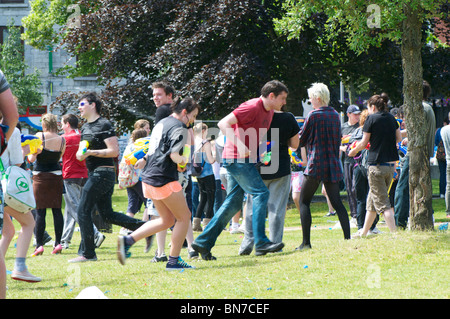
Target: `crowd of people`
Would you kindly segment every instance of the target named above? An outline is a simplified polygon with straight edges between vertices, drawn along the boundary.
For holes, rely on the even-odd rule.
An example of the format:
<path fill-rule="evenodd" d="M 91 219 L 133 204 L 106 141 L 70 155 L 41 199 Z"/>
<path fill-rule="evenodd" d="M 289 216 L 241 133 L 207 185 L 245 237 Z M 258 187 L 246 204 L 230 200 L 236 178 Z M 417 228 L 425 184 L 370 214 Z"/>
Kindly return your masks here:
<path fill-rule="evenodd" d="M 106 223 L 122 226 L 117 244 L 117 258 L 124 265 L 135 242 L 145 239 L 147 253 L 155 238 L 157 248 L 152 262 L 167 262 L 166 270 L 195 269 L 180 257 L 183 246 L 187 246 L 190 259 L 200 257 L 205 260 L 215 260 L 212 251 L 221 232 L 231 224 L 233 231 L 237 231 L 239 216 L 243 217 L 242 231 L 244 235 L 238 254 L 259 256 L 282 251 L 285 215 L 290 195 L 300 213 L 302 240 L 297 250 L 311 249 L 311 202 L 320 184 L 328 202 L 329 214 L 336 214 L 345 240 L 377 232 L 376 223 L 382 213 L 390 231 L 395 232 L 397 227 L 406 227 L 409 213 L 409 191 L 408 187 L 409 153 L 399 158 L 399 145 L 407 146 L 407 134 L 401 114 L 389 111 L 387 94 L 374 95 L 368 100 L 364 111 L 354 104 L 347 108 L 348 122 L 342 125 L 339 113 L 329 105 L 330 93 L 326 84 L 315 83 L 307 91 L 313 109 L 300 126 L 292 113 L 283 111 L 289 91 L 281 81 L 271 80 L 262 87 L 260 96 L 244 102 L 218 122 L 220 136 L 208 138 L 208 126 L 202 123 L 195 125 L 196 118 L 201 111 L 200 105 L 193 99 L 176 97 L 174 88 L 170 84 L 159 82 L 153 85 L 153 98 L 157 108 L 153 130 L 147 120 L 137 120 L 125 153 L 134 152 L 136 141 L 147 138 L 148 146 L 143 157 L 128 165 L 130 172 L 139 177 L 127 189 L 128 205 L 126 214 L 115 212 L 111 206 L 116 178 L 114 159 L 119 156 L 118 140 L 112 123 L 101 116 L 103 103 L 95 93 L 84 94 L 79 101 L 79 116 L 87 122 L 79 130 L 79 118 L 73 114 L 64 114 L 61 119 L 63 134 L 59 136 L 57 117 L 46 113 L 42 118 L 42 132 L 35 134 L 43 143 L 34 153 L 20 145 L 20 128 L 4 130 L 8 145 L 1 158 L 4 167 L 33 163 L 32 177 L 37 209 L 22 214 L 5 205 L 3 215 L 0 263 L 0 297 L 4 295 L 5 270 L 4 257 L 15 232 L 11 217 L 17 220 L 22 228 L 17 244 L 16 260 L 12 279 L 38 283 L 42 279 L 32 275 L 26 267 L 26 255 L 34 233 L 36 245 L 32 257 L 44 254 L 44 246 L 50 236 L 46 231 L 46 210 L 52 210 L 55 236 L 52 254 L 59 254 L 71 244 L 75 224 L 79 225 L 81 238 L 77 257 L 68 261 L 73 263 L 97 261 L 96 251 L 106 237 L 95 227 L 92 216 L 96 210 Z M 0 108 L 5 126 L 16 127 L 17 110 L 6 80 L 0 72 Z M 424 81 L 424 106 L 430 157 L 434 155 L 435 121 L 433 110 L 426 101 L 430 93 L 429 85 Z M 450 125 L 440 130 L 439 135 L 450 159 Z M 350 216 L 339 195 L 344 184 L 347 191 Z M 171 229 L 169 257 L 165 255 L 167 229 Z M 351 235 L 351 220 L 356 221 L 358 232 Z M 143 204 L 144 212 L 142 219 L 135 218 Z M 269 238 L 266 234 L 266 218 L 268 218 Z M 61 209 L 63 197 L 65 202 L 64 216 Z"/>

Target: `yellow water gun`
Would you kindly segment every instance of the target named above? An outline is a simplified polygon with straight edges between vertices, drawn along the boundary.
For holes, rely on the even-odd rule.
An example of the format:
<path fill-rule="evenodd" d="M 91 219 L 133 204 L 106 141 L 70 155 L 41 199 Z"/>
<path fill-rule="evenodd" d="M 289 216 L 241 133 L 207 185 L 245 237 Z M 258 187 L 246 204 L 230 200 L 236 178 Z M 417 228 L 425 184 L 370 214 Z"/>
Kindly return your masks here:
<path fill-rule="evenodd" d="M 191 152 L 191 148 L 190 145 L 187 144 L 183 147 L 183 151 L 182 156 L 186 158 L 186 161 L 184 165 L 178 164 L 178 167 L 183 170 L 186 166 L 189 160 Z"/>
<path fill-rule="evenodd" d="M 143 158 L 146 154 L 148 152 L 149 146 L 149 139 L 144 137 L 145 138 L 140 138 L 138 139 L 133 143 L 134 149 L 133 151 L 127 154 L 124 154 L 125 162 L 128 165 L 135 165 L 138 160 Z"/>
<path fill-rule="evenodd" d="M 37 153 L 38 149 L 42 150 L 43 149 L 42 140 L 36 136 L 32 135 L 26 135 L 22 134 L 21 137 L 21 146 L 23 147 L 27 145 L 29 145 L 30 149 L 30 153 L 26 155 L 28 155 Z"/>
<path fill-rule="evenodd" d="M 303 167 L 305 163 L 303 162 L 295 151 L 292 151 L 289 147 L 289 154 L 293 163 L 298 166 L 301 167 Z"/>

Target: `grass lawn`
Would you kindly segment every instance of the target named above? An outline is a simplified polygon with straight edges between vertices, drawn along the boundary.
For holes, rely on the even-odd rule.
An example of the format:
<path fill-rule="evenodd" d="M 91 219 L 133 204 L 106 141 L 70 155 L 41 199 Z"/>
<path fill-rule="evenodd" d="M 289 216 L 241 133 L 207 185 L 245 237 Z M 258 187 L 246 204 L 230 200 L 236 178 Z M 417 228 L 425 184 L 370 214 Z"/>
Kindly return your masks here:
<path fill-rule="evenodd" d="M 76 257 L 80 236 L 79 232 L 75 232 L 71 247 L 60 255 L 51 255 L 52 246 L 46 246 L 43 256 L 26 258 L 30 272 L 43 278 L 42 282 L 34 284 L 15 281 L 8 276 L 7 285 L 7 299 L 74 299 L 85 287 L 96 286 L 109 298 L 114 299 L 273 299 L 326 299 L 343 298 L 384 299 L 388 298 L 413 299 L 419 298 L 432 299 L 448 299 L 450 295 L 448 280 L 450 273 L 450 235 L 448 231 L 442 231 L 426 232 L 399 231 L 391 235 L 384 223 L 380 223 L 378 228 L 385 233 L 368 239 L 357 239 L 345 241 L 341 229 L 333 229 L 338 217 L 323 217 L 327 211 L 326 203 L 314 203 L 313 208 L 313 222 L 311 236 L 313 249 L 305 252 L 294 252 L 295 247 L 299 246 L 301 239 L 299 215 L 296 209 L 289 209 L 286 216 L 285 247 L 283 252 L 259 257 L 237 255 L 243 234 L 232 235 L 227 231 L 222 232 L 212 252 L 218 259 L 214 261 L 188 261 L 186 249 L 182 250 L 182 257 L 198 269 L 180 272 L 165 272 L 165 263 L 149 263 L 155 252 L 155 244 L 147 255 L 143 252 L 144 241 L 138 242 L 131 250 L 132 256 L 124 267 L 116 260 L 116 241 L 120 228 L 114 225 L 112 233 L 106 234 L 106 239 L 101 248 L 97 250 L 98 261 L 80 264 L 69 264 L 68 260 Z M 434 199 L 433 204 L 437 225 L 450 221 L 445 216 L 445 204 L 443 199 Z M 116 189 L 114 196 L 114 208 L 118 211 L 126 210 L 127 199 L 125 191 Z M 6 260 L 7 270 L 13 270 L 15 251 L 13 242 L 7 253 Z M 52 216 L 47 211 L 47 231 L 54 237 Z M 166 254 L 168 254 L 170 238 L 167 239 Z M 30 256 L 35 247 L 29 249 Z"/>

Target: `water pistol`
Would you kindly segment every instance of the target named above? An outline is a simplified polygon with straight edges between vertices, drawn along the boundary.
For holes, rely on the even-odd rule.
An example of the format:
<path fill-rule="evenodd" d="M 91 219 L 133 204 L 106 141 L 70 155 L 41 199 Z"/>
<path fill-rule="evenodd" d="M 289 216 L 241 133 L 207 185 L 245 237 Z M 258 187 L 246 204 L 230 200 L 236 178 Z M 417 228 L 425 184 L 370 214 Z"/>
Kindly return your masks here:
<path fill-rule="evenodd" d="M 124 154 L 125 159 L 125 163 L 128 165 L 135 165 L 138 160 L 143 158 L 146 154 L 148 152 L 149 146 L 149 138 L 140 138 L 138 139 L 133 143 L 134 149 L 133 151 L 127 154 Z"/>
<path fill-rule="evenodd" d="M 89 147 L 89 142 L 85 140 L 84 140 L 80 142 L 81 150 L 81 154 L 85 154 L 87 151 Z"/>
<path fill-rule="evenodd" d="M 190 157 L 191 152 L 191 148 L 190 145 L 187 144 L 183 147 L 183 151 L 182 156 L 186 158 L 186 161 L 184 165 L 178 164 L 178 167 L 183 170 L 186 166 Z"/>
<path fill-rule="evenodd" d="M 261 163 L 267 166 L 271 161 L 271 142 L 266 142 L 266 150 L 261 155 Z"/>
<path fill-rule="evenodd" d="M 30 153 L 26 155 L 28 155 L 37 153 L 38 149 L 42 150 L 43 148 L 41 139 L 33 135 L 26 135 L 22 134 L 21 137 L 21 146 L 23 147 L 27 145 L 29 145 L 30 149 Z"/>
<path fill-rule="evenodd" d="M 305 163 L 304 163 L 298 155 L 296 151 L 292 151 L 289 147 L 289 154 L 291 158 L 292 163 L 300 167 L 303 167 Z"/>
<path fill-rule="evenodd" d="M 398 148 L 399 152 L 400 152 L 404 155 L 402 156 L 405 156 L 407 152 L 407 147 L 401 144 L 403 143 L 399 142 L 398 144 Z"/>
<path fill-rule="evenodd" d="M 354 141 L 350 146 L 350 150 L 354 149 L 356 146 L 356 144 L 360 141 Z M 370 148 L 370 143 L 368 143 L 365 149 L 369 150 Z"/>
<path fill-rule="evenodd" d="M 341 140 L 341 145 L 344 146 L 349 144 L 349 142 L 351 135 L 346 135 L 342 137 Z"/>

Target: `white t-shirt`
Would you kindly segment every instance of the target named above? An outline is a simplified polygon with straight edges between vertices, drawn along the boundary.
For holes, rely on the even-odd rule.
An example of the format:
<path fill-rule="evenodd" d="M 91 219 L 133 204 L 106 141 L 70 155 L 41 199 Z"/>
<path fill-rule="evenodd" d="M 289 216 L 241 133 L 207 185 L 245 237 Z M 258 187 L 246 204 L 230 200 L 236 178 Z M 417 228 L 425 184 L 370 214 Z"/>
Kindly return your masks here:
<path fill-rule="evenodd" d="M 14 128 L 14 131 L 10 138 L 6 149 L 4 153 L 0 157 L 2 161 L 5 170 L 10 166 L 15 165 L 22 164 L 24 160 L 22 153 L 21 142 L 21 134 L 18 128 Z"/>

